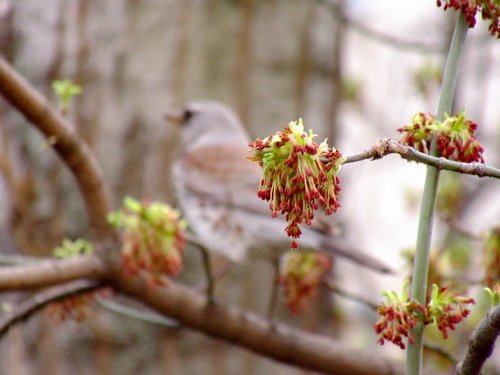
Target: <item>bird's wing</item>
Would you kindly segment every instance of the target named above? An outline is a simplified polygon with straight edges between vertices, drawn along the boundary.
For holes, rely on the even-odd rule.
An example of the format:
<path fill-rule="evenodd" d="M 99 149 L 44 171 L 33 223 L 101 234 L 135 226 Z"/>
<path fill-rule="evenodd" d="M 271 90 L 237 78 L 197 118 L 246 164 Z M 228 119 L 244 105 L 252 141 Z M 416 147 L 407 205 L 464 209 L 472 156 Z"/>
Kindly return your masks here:
<path fill-rule="evenodd" d="M 228 207 L 240 208 L 262 214 L 270 215 L 267 204 L 257 197 L 257 191 L 260 179 L 260 166 L 246 158 L 250 155 L 245 148 L 228 145 L 211 145 L 197 148 L 196 152 L 192 151 L 186 151 L 181 155 L 178 174 L 183 173 L 184 188 L 206 199 Z"/>

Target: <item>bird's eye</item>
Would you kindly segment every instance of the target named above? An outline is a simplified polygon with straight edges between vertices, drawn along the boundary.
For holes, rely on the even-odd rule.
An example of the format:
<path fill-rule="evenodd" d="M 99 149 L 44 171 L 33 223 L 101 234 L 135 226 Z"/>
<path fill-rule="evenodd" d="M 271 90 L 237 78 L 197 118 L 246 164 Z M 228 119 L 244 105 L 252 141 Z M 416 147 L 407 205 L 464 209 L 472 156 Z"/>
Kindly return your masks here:
<path fill-rule="evenodd" d="M 183 118 L 183 122 L 187 122 L 193 115 L 194 114 L 192 110 L 186 109 L 184 112 Z"/>

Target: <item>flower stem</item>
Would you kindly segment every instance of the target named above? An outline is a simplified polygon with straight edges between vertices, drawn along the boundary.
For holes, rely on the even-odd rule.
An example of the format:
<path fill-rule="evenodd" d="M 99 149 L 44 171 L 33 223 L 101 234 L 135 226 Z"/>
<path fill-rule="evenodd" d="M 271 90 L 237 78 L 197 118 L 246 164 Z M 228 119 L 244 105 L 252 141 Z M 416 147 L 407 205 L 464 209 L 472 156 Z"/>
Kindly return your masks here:
<path fill-rule="evenodd" d="M 420 214 L 411 289 L 411 297 L 415 298 L 420 304 L 425 305 L 428 272 L 429 254 L 432 232 L 434 208 L 439 177 L 439 170 L 432 166 L 427 166 L 427 170 Z M 445 113 L 451 114 L 452 106 L 462 52 L 468 29 L 468 25 L 463 14 L 459 13 L 446 63 L 440 95 L 437 113 L 437 120 L 443 120 Z M 420 375 L 422 367 L 423 326 L 421 322 L 412 330 L 411 334 L 415 340 L 414 344 L 408 346 L 406 365 L 406 375 Z M 431 147 L 431 154 L 436 156 L 436 146 L 434 141 Z"/>

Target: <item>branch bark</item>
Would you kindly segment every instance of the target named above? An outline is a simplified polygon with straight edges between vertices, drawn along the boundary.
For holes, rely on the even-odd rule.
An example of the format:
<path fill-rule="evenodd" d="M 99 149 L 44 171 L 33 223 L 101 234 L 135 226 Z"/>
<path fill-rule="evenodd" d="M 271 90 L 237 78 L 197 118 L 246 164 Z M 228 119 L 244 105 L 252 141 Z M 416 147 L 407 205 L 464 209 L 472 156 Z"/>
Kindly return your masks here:
<path fill-rule="evenodd" d="M 54 287 L 40 293 L 38 297 L 28 301 L 0 320 L 0 337 L 14 323 L 23 319 L 47 304 L 73 294 L 99 287 L 112 286 L 115 290 L 137 299 L 167 317 L 174 319 L 186 328 L 190 328 L 214 337 L 242 347 L 272 359 L 307 369 L 329 374 L 346 375 L 383 375 L 394 375 L 403 374 L 403 365 L 366 351 L 348 349 L 344 343 L 329 338 L 311 334 L 265 319 L 231 306 L 208 304 L 204 294 L 170 280 L 165 288 L 153 288 L 149 286 L 146 276 L 131 277 L 122 272 L 120 258 L 108 258 L 101 254 L 62 260 L 50 260 L 6 268 L 0 268 L 0 291 L 29 289 L 64 283 L 79 278 L 87 280 L 74 281 L 61 287 Z"/>
<path fill-rule="evenodd" d="M 0 291 L 5 292 L 5 291 L 28 290 L 59 284 L 74 280 L 83 278 L 96 280 L 104 278 L 107 273 L 105 263 L 101 261 L 99 257 L 95 256 L 82 256 L 73 258 L 61 260 L 50 259 L 35 263 L 4 268 L 0 269 Z"/>
<path fill-rule="evenodd" d="M 466 174 L 475 175 L 479 177 L 487 177 L 500 178 L 500 169 L 489 166 L 485 164 L 475 163 L 468 163 L 458 162 L 439 157 L 434 157 L 418 151 L 408 146 L 403 145 L 392 139 L 385 138 L 380 140 L 376 143 L 368 150 L 352 155 L 346 157 L 345 164 L 370 159 L 378 159 L 393 153 L 398 154 L 404 159 L 410 161 L 414 161 L 435 167 L 440 170 L 447 170 Z"/>
<path fill-rule="evenodd" d="M 245 348 L 278 361 L 329 374 L 344 375 L 352 375 L 403 374 L 403 366 L 369 352 L 346 349 L 345 344 L 334 340 L 293 329 L 281 324 L 265 320 L 253 314 L 242 311 L 234 307 L 207 303 L 206 297 L 189 288 L 170 281 L 165 289 L 155 289 L 148 287 L 146 280 L 138 277 L 131 278 L 118 271 L 111 281 L 115 288 L 143 302 L 156 310 L 188 327 Z"/>
<path fill-rule="evenodd" d="M 113 234 L 106 221 L 106 216 L 110 209 L 110 203 L 108 191 L 103 179 L 103 175 L 95 159 L 86 145 L 77 135 L 72 128 L 71 124 L 55 109 L 51 106 L 42 95 L 14 70 L 6 60 L 0 57 L 0 93 L 37 128 L 50 140 L 54 149 L 74 176 L 76 180 L 84 201 L 89 221 L 94 237 L 100 240 L 108 238 Z"/>
<path fill-rule="evenodd" d="M 459 375 L 475 375 L 480 374 L 482 368 L 485 362 L 492 354 L 496 340 L 500 333 L 500 304 L 499 304 L 489 312 L 476 328 L 469 339 L 468 349 L 464 357 L 457 366 L 455 374 Z"/>

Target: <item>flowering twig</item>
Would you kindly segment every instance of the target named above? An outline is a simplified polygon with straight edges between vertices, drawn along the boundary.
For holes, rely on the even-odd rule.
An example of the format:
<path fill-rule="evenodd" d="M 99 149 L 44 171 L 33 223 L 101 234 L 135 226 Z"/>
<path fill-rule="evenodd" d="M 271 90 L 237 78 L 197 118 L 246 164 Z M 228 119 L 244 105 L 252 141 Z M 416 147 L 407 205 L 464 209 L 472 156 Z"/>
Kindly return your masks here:
<path fill-rule="evenodd" d="M 398 154 L 404 159 L 421 163 L 434 167 L 440 170 L 446 170 L 483 177 L 500 178 L 500 169 L 495 168 L 481 163 L 466 163 L 449 160 L 442 157 L 435 157 L 418 151 L 411 147 L 403 145 L 397 141 L 385 137 L 377 142 L 368 150 L 347 156 L 344 164 L 352 163 L 369 159 L 378 159 L 390 154 Z"/>
<path fill-rule="evenodd" d="M 0 337 L 8 331 L 8 329 L 18 322 L 26 319 L 31 315 L 52 302 L 58 301 L 68 297 L 73 296 L 92 291 L 101 287 L 101 283 L 99 281 L 91 280 L 78 280 L 62 285 L 55 286 L 42 291 L 37 292 L 35 295 L 21 304 L 12 308 L 12 310 L 1 315 L 0 322 Z"/>

